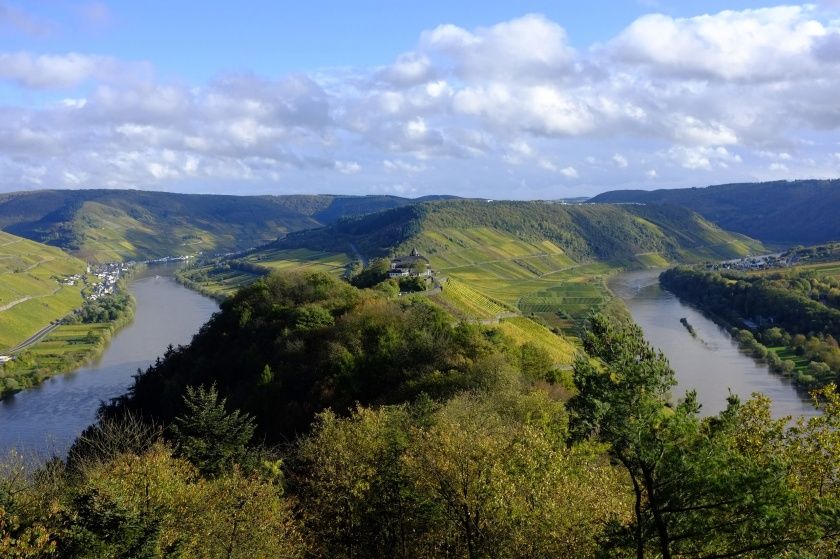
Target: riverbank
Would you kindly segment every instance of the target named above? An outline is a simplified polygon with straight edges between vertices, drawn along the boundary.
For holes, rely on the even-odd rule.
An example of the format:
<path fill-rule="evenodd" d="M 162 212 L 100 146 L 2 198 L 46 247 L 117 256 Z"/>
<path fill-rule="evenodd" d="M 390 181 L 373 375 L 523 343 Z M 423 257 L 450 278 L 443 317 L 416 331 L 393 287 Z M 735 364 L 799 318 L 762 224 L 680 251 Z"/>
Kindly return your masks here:
<path fill-rule="evenodd" d="M 97 301 L 87 301 L 84 306 L 73 313 L 31 346 L 16 354 L 12 360 L 0 365 L 0 400 L 18 392 L 37 386 L 49 378 L 70 372 L 91 362 L 101 356 L 114 334 L 133 321 L 136 310 L 136 301 L 128 291 L 126 279 L 121 279 L 114 293 Z M 108 320 L 95 320 L 103 318 L 102 308 Z M 99 313 L 93 310 L 94 304 Z"/>
<path fill-rule="evenodd" d="M 131 385 L 135 374 L 153 364 L 156 358 L 164 355 L 168 347 L 187 343 L 219 307 L 215 302 L 176 283 L 172 277 L 175 266 L 156 266 L 136 275 L 128 285 L 128 292 L 136 302 L 134 319 L 114 333 L 99 356 L 85 365 L 66 374 L 52 376 L 37 386 L 14 394 L 0 401 L 0 451 L 14 447 L 21 451 L 31 451 L 43 456 L 61 455 L 83 429 L 96 420 L 96 414 L 101 403 L 124 394 Z"/>
<path fill-rule="evenodd" d="M 177 283 L 187 288 L 200 294 L 215 300 L 220 303 L 224 301 L 229 295 L 221 290 L 213 289 L 199 282 L 193 280 L 190 276 L 190 268 L 184 268 L 175 272 L 173 277 Z"/>
<path fill-rule="evenodd" d="M 767 395 L 773 402 L 774 417 L 812 415 L 818 414 L 806 395 L 794 385 L 791 380 L 771 372 L 766 365 L 742 351 L 727 329 L 721 327 L 694 307 L 683 302 L 673 294 L 659 286 L 658 276 L 661 269 L 619 273 L 609 279 L 610 292 L 621 298 L 635 323 L 641 327 L 647 340 L 656 348 L 664 353 L 676 374 L 678 386 L 674 391 L 675 398 L 679 398 L 688 390 L 696 390 L 704 415 L 713 415 L 725 408 L 730 393 L 739 396 L 744 402 L 757 392 Z M 681 322 L 682 317 L 691 324 L 696 333 L 693 337 Z"/>

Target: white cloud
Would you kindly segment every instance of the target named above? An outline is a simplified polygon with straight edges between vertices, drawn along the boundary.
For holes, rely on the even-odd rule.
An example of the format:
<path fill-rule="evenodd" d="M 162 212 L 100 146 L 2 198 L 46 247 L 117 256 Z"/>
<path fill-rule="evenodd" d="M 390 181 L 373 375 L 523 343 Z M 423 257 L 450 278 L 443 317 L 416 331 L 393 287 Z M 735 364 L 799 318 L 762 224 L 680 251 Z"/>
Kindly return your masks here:
<path fill-rule="evenodd" d="M 223 188 L 276 189 L 321 190 L 324 184 L 337 191 L 446 192 L 491 197 L 550 196 L 558 178 L 578 179 L 582 169 L 589 192 L 628 184 L 631 178 L 667 176 L 669 185 L 688 186 L 789 172 L 771 164 L 818 173 L 840 159 L 834 139 L 840 129 L 837 93 L 840 89 L 839 25 L 815 8 L 789 7 L 736 11 L 679 19 L 655 14 L 638 19 L 604 46 L 573 50 L 561 23 L 535 14 L 472 30 L 445 23 L 419 35 L 415 50 L 395 56 L 389 66 L 331 69 L 271 78 L 247 73 L 222 75 L 204 84 L 158 78 L 152 66 L 94 54 L 0 53 L 0 80 L 22 92 L 0 107 L 0 189 L 13 190 L 31 185 L 70 186 L 135 186 Z M 627 173 L 631 160 L 639 173 Z"/>
<path fill-rule="evenodd" d="M 354 174 L 359 173 L 362 169 L 361 165 L 354 161 L 335 161 L 335 169 L 341 173 L 346 174 Z"/>
<path fill-rule="evenodd" d="M 149 66 L 144 64 L 122 62 L 112 57 L 72 53 L 57 55 L 35 55 L 25 52 L 0 53 L 0 79 L 11 81 L 25 87 L 37 89 L 73 87 L 87 80 L 111 81 L 120 80 L 125 75 L 143 76 L 149 73 Z"/>
<path fill-rule="evenodd" d="M 711 170 L 713 166 L 727 168 L 732 163 L 742 163 L 742 158 L 738 155 L 732 153 L 723 146 L 713 147 L 696 147 L 674 146 L 668 150 L 668 156 L 682 167 L 686 169 L 695 170 Z"/>
<path fill-rule="evenodd" d="M 383 166 L 387 171 L 394 172 L 401 172 L 415 174 L 425 170 L 425 165 L 415 164 L 401 160 L 383 160 Z"/>
<path fill-rule="evenodd" d="M 561 26 L 541 15 L 532 14 L 472 31 L 449 24 L 442 25 L 424 33 L 421 38 L 421 47 L 426 51 L 443 53 L 451 57 L 456 73 L 464 79 L 512 79 L 528 81 L 549 76 L 557 77 L 569 71 L 574 60 L 574 51 L 568 44 L 567 34 Z"/>
<path fill-rule="evenodd" d="M 382 75 L 383 78 L 396 84 L 402 86 L 409 86 L 426 82 L 432 79 L 434 75 L 434 69 L 431 62 L 427 56 L 418 53 L 410 52 L 399 56 L 394 64 L 385 69 Z"/>
<path fill-rule="evenodd" d="M 608 45 L 610 55 L 621 61 L 646 65 L 658 73 L 690 77 L 730 80 L 782 80 L 820 72 L 820 67 L 814 60 L 814 48 L 829 31 L 808 6 L 780 6 L 778 7 L 739 11 L 725 11 L 712 15 L 705 15 L 689 18 L 674 18 L 660 14 L 646 15 L 636 20 Z"/>
<path fill-rule="evenodd" d="M 579 178 L 579 173 L 575 168 L 571 166 L 567 166 L 560 171 L 563 176 L 570 179 L 574 179 Z"/>
<path fill-rule="evenodd" d="M 718 122 L 704 122 L 692 116 L 684 115 L 673 115 L 669 120 L 669 124 L 672 128 L 675 139 L 687 144 L 700 145 L 727 145 L 736 144 L 738 141 L 736 134 L 728 127 Z"/>

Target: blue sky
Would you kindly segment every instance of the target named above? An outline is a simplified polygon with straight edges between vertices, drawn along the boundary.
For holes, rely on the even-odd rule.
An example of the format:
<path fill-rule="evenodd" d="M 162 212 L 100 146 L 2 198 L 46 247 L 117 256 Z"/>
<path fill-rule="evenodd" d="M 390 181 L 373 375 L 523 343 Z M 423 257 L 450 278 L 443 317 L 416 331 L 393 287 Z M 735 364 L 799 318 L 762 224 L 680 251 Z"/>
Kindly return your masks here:
<path fill-rule="evenodd" d="M 567 28 L 571 44 L 581 49 L 609 39 L 637 17 L 654 11 L 682 17 L 725 10 L 761 7 L 767 3 L 710 1 L 698 2 L 654 2 L 594 0 L 575 2 L 558 0 L 470 1 L 371 0 L 283 2 L 273 1 L 211 2 L 146 0 L 122 2 L 72 2 L 64 0 L 34 0 L 0 3 L 28 13 L 44 30 L 35 34 L 4 29 L 2 44 L 4 50 L 76 51 L 109 54 L 118 58 L 152 60 L 162 73 L 191 80 L 206 80 L 223 71 L 246 70 L 269 76 L 339 66 L 365 66 L 389 64 L 398 53 L 413 49 L 421 32 L 447 22 L 466 28 L 491 25 L 530 13 L 543 14 Z"/>
<path fill-rule="evenodd" d="M 482 2 L 403 1 L 321 2 L 75 2 L 67 0 L 0 1 L 0 190 L 100 187 L 243 193 L 331 192 L 417 194 L 448 193 L 503 198 L 550 198 L 587 195 L 618 187 L 662 188 L 734 181 L 827 177 L 840 175 L 840 109 L 835 99 L 840 83 L 840 15 L 838 2 L 780 6 L 760 2 L 552 1 Z"/>

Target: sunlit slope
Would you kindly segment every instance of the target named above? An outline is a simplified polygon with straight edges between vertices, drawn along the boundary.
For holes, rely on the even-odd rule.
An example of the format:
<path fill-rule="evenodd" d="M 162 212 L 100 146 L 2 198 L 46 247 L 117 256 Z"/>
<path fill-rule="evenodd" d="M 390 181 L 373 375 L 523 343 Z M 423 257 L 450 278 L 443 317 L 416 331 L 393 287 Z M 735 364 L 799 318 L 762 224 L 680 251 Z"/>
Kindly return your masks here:
<path fill-rule="evenodd" d="M 330 273 L 336 275 L 343 275 L 351 259 L 347 254 L 299 249 L 287 249 L 267 248 L 235 258 L 202 263 L 189 266 L 178 273 L 179 281 L 212 297 L 223 298 L 233 295 L 237 290 L 250 284 L 271 271 L 316 271 Z"/>
<path fill-rule="evenodd" d="M 0 231 L 0 352 L 16 345 L 50 324 L 54 320 L 61 318 L 82 304 L 81 282 L 77 281 L 74 286 L 60 284 L 60 280 L 76 274 L 84 274 L 87 264 L 56 248 L 47 246 Z"/>
<path fill-rule="evenodd" d="M 29 239 L 59 247 L 93 262 L 148 259 L 166 256 L 239 251 L 262 245 L 290 232 L 324 226 L 342 218 L 415 204 L 421 201 L 391 196 L 336 196 L 332 195 L 244 196 L 185 194 L 128 190 L 46 190 L 0 194 L 0 229 Z"/>
<path fill-rule="evenodd" d="M 494 202 L 455 200 L 418 205 L 342 221 L 330 227 L 293 234 L 264 250 L 304 248 L 311 250 L 357 250 L 368 256 L 404 254 L 415 248 L 428 257 L 439 277 L 457 281 L 447 293 L 447 283 L 437 301 L 459 315 L 469 315 L 482 321 L 503 313 L 493 305 L 538 318 L 555 327 L 574 332 L 588 313 L 607 304 L 610 299 L 604 283 L 605 277 L 619 267 L 664 266 L 671 263 L 726 259 L 762 251 L 762 244 L 741 235 L 727 233 L 693 212 L 677 207 L 661 207 L 598 205 L 569 205 L 541 202 Z"/>

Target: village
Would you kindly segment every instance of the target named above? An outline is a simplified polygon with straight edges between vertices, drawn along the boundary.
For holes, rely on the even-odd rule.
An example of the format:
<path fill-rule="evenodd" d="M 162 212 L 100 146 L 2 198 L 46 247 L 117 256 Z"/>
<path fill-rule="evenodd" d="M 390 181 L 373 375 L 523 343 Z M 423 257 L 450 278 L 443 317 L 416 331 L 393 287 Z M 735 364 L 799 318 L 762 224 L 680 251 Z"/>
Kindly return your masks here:
<path fill-rule="evenodd" d="M 86 300 L 93 301 L 114 293 L 119 279 L 136 263 L 132 262 L 120 263 L 114 262 L 94 265 L 88 265 L 85 274 L 75 274 L 58 280 L 59 284 L 67 286 L 74 286 L 78 283 L 82 283 L 90 288 L 83 291 Z M 93 280 L 94 276 L 99 281 Z"/>
<path fill-rule="evenodd" d="M 790 267 L 799 261 L 797 254 L 783 253 L 774 253 L 774 254 L 755 256 L 750 256 L 738 259 L 730 260 L 714 263 L 706 263 L 706 269 L 711 271 L 726 270 L 751 271 L 784 268 Z"/>

